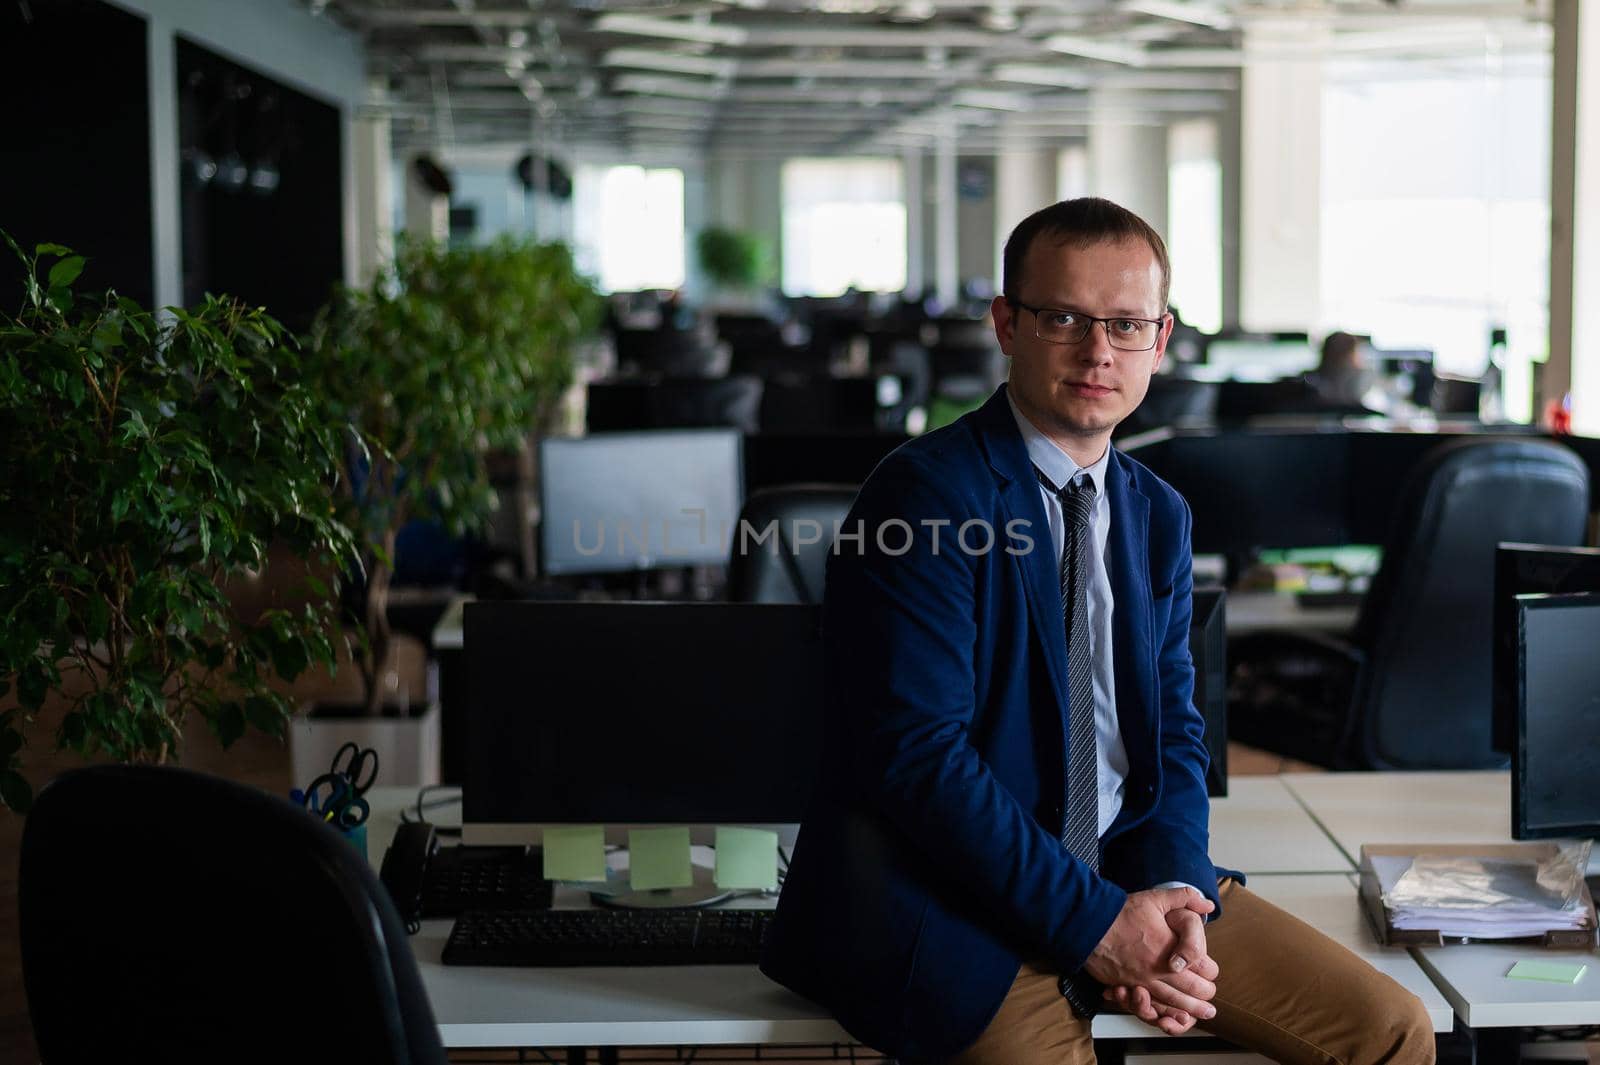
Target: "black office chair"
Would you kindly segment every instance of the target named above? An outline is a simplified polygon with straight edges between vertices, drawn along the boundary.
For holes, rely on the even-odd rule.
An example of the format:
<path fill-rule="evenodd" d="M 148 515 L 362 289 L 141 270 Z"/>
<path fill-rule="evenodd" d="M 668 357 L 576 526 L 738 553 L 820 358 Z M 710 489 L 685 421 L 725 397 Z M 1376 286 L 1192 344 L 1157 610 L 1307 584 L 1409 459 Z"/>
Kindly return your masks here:
<path fill-rule="evenodd" d="M 287 800 L 231 782 L 180 769 L 113 765 L 70 771 L 42 790 L 24 828 L 19 873 L 20 941 L 23 975 L 35 1037 L 43 1063 L 105 1061 L 272 1063 L 317 1060 L 395 1065 L 444 1065 L 445 1055 L 401 920 L 375 875 L 350 842 Z"/>
<path fill-rule="evenodd" d="M 1219 384 L 1166 374 L 1151 376 L 1145 399 L 1132 414 L 1116 427 L 1115 436 L 1120 439 L 1127 436 L 1175 425 L 1211 423 L 1214 419 L 1218 401 Z"/>
<path fill-rule="evenodd" d="M 834 541 L 835 529 L 844 519 L 857 494 L 857 486 L 833 484 L 791 484 L 758 490 L 748 497 L 741 512 L 739 528 L 734 537 L 729 578 L 729 599 L 739 602 L 816 604 L 822 602 L 826 563 Z M 798 543 L 802 535 L 809 541 L 815 529 L 821 536 L 813 543 Z"/>
<path fill-rule="evenodd" d="M 1579 546 L 1584 540 L 1589 503 L 1589 475 L 1583 462 L 1569 449 L 1541 440 L 1494 438 L 1450 442 L 1431 451 L 1408 479 L 1382 560 L 1348 642 L 1304 633 L 1260 633 L 1230 641 L 1230 732 L 1233 739 L 1334 768 L 1418 769 L 1477 768 L 1502 765 L 1505 757 L 1491 748 L 1491 612 L 1494 547 L 1502 540 Z"/>

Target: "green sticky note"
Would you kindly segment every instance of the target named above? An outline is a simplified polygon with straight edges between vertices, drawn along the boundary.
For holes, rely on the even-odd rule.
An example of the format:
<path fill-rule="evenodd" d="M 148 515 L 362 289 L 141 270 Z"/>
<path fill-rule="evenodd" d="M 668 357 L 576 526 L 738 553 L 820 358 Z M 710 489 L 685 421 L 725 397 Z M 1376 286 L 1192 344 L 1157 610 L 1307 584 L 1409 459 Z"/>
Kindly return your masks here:
<path fill-rule="evenodd" d="M 754 889 L 772 891 L 777 889 L 777 858 L 778 836 L 776 832 L 766 830 L 718 826 L 715 832 L 715 884 L 722 889 Z"/>
<path fill-rule="evenodd" d="M 565 881 L 603 881 L 607 878 L 604 845 L 604 827 L 600 825 L 546 827 L 543 834 L 543 874 L 546 879 Z"/>
<path fill-rule="evenodd" d="M 687 827 L 636 829 L 629 831 L 629 878 L 632 889 L 639 891 L 692 886 L 693 882 L 690 848 L 690 833 Z"/>
<path fill-rule="evenodd" d="M 1522 960 L 1513 965 L 1506 975 L 1512 979 L 1529 980 L 1569 984 L 1576 983 L 1586 970 L 1586 964 L 1546 961 Z"/>

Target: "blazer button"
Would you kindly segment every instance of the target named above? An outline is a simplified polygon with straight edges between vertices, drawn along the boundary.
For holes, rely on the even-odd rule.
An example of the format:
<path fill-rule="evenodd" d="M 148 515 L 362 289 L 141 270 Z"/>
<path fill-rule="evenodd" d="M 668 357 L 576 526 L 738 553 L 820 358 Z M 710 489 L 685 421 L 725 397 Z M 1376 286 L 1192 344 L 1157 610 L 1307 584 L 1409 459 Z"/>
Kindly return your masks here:
<path fill-rule="evenodd" d="M 1153 794 L 1156 790 L 1156 786 L 1152 783 L 1145 786 L 1145 792 Z"/>

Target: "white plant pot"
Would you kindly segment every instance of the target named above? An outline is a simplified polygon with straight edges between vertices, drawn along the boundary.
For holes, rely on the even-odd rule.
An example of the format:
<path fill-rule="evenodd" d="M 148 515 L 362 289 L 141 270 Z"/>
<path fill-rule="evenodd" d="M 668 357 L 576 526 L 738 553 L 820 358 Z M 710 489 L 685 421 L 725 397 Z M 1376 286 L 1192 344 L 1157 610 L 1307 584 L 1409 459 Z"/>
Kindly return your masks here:
<path fill-rule="evenodd" d="M 374 785 L 419 787 L 440 782 L 440 705 L 436 702 L 412 709 L 412 716 L 359 717 L 351 708 L 318 708 L 315 715 L 308 709 L 292 718 L 288 731 L 293 786 L 303 788 L 319 775 L 328 772 L 334 757 L 343 743 L 354 742 L 360 747 L 377 751 L 379 768 Z"/>

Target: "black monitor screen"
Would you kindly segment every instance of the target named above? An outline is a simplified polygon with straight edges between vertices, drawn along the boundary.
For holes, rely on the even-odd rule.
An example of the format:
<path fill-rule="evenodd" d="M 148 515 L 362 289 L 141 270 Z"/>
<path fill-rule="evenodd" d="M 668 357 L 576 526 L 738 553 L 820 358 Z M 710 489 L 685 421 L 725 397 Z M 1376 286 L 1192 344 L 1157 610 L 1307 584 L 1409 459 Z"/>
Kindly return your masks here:
<path fill-rule="evenodd" d="M 1210 759 L 1207 775 L 1207 793 L 1214 798 L 1227 795 L 1227 696 L 1225 593 L 1221 588 L 1201 588 L 1194 591 L 1189 644 L 1196 675 L 1193 700 L 1205 722 L 1205 740 Z"/>
<path fill-rule="evenodd" d="M 1219 430 L 1211 433 L 1179 433 L 1130 449 L 1128 453 L 1153 471 L 1186 498 L 1193 515 L 1193 550 L 1198 553 L 1248 553 L 1255 549 L 1337 545 L 1351 542 L 1346 516 L 1348 437 L 1338 433 L 1282 433 Z"/>
<path fill-rule="evenodd" d="M 699 429 L 596 434 L 581 438 L 546 438 L 540 446 L 541 541 L 544 572 L 554 575 L 612 572 L 728 562 L 743 492 L 742 437 L 733 429 Z"/>
<path fill-rule="evenodd" d="M 818 771 L 823 718 L 820 607 L 784 604 L 597 602 L 483 602 L 467 604 L 464 617 L 470 733 L 464 816 L 471 824 L 796 823 L 803 817 Z"/>
<path fill-rule="evenodd" d="M 1513 836 L 1519 839 L 1600 835 L 1600 705 L 1600 594 L 1531 595 L 1518 598 L 1519 662 L 1519 698 L 1516 741 L 1513 756 Z"/>
<path fill-rule="evenodd" d="M 1600 591 L 1600 549 L 1508 543 L 1501 543 L 1496 550 L 1494 578 L 1492 667 L 1494 676 L 1492 742 L 1495 749 L 1510 754 L 1514 740 L 1517 698 L 1517 596 L 1536 593 L 1558 594 Z"/>

